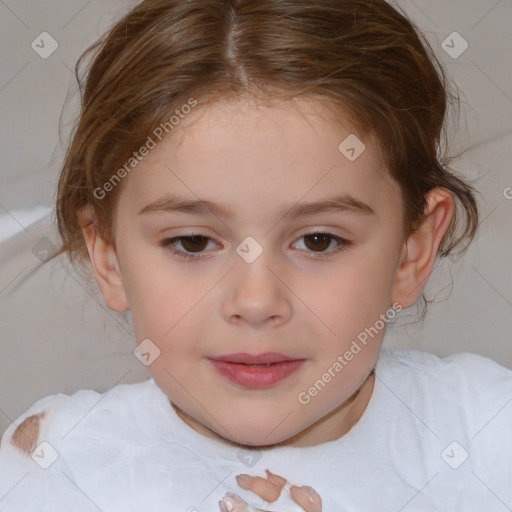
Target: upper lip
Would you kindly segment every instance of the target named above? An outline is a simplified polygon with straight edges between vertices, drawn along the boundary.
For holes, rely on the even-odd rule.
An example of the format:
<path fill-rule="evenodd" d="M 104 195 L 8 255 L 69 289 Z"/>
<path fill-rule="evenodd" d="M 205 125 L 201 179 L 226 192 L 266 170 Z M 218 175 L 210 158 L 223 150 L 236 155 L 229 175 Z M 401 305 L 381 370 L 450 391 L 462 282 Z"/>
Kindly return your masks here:
<path fill-rule="evenodd" d="M 224 362 L 228 362 L 242 364 L 264 364 L 277 363 L 287 361 L 293 361 L 302 360 L 302 358 L 292 357 L 277 353 L 269 352 L 255 355 L 244 353 L 237 353 L 211 357 L 211 359 Z"/>

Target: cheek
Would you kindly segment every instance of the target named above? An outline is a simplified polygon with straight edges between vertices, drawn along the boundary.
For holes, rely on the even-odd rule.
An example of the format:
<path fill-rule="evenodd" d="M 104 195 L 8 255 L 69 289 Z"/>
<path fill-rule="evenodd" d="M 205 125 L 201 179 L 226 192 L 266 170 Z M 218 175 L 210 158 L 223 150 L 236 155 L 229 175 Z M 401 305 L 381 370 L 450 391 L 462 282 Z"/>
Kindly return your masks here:
<path fill-rule="evenodd" d="M 180 319 L 186 316 L 197 300 L 193 287 L 178 273 L 171 270 L 170 265 L 166 265 L 152 254 L 145 251 L 138 251 L 136 247 L 132 246 L 129 253 L 124 253 L 125 258 L 122 263 L 123 276 L 135 332 L 138 340 L 146 338 L 165 339 L 173 332 L 175 325 L 181 325 Z"/>
<path fill-rule="evenodd" d="M 318 333 L 327 345 L 324 352 L 330 360 L 336 355 L 349 350 L 354 340 L 363 340 L 359 343 L 363 349 L 356 359 L 364 366 L 366 360 L 370 360 L 376 356 L 380 342 L 384 336 L 387 324 L 382 322 L 382 315 L 388 315 L 391 305 L 391 294 L 394 271 L 394 265 L 390 259 L 376 257 L 376 252 L 369 250 L 366 258 L 357 257 L 344 268 L 333 274 L 333 278 L 325 283 L 328 286 L 317 288 L 314 293 L 309 295 L 308 304 L 317 299 L 312 308 L 320 319 Z M 357 379 L 357 373 L 352 377 Z"/>
<path fill-rule="evenodd" d="M 388 229 L 387 231 L 383 229 L 378 236 L 373 239 L 372 243 L 365 246 L 354 263 L 353 270 L 357 274 L 357 278 L 361 285 L 362 294 L 372 303 L 389 300 L 396 270 L 399 260 L 400 250 L 400 241 L 397 233 Z"/>
<path fill-rule="evenodd" d="M 394 271 L 394 267 L 390 262 L 368 253 L 366 258 L 362 255 L 356 258 L 338 271 L 327 281 L 322 289 L 317 290 L 317 294 L 323 293 L 324 298 L 322 310 L 330 312 L 331 317 L 338 323 L 342 325 L 348 325 L 370 319 L 384 311 L 389 307 Z"/>
<path fill-rule="evenodd" d="M 190 312 L 198 300 L 194 294 L 189 291 L 184 291 L 179 280 L 164 279 L 160 276 L 149 276 L 132 283 L 129 299 L 135 331 L 138 338 L 142 336 L 165 340 L 171 337 L 177 332 L 182 331 L 189 322 Z"/>

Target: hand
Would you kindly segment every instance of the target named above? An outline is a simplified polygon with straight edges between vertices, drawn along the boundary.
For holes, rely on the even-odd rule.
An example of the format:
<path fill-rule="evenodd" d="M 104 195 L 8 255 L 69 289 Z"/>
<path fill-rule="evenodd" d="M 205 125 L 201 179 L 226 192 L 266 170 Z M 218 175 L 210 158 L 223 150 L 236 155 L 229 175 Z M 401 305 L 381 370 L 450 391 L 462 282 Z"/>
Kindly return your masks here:
<path fill-rule="evenodd" d="M 300 487 L 292 486 L 283 478 L 266 470 L 267 474 L 267 478 L 255 477 L 247 475 L 240 475 L 236 477 L 238 483 L 241 487 L 254 493 L 268 502 L 273 502 L 277 500 L 286 486 L 294 502 L 301 506 L 305 512 L 322 512 L 322 501 L 320 496 L 311 487 L 305 486 Z M 219 505 L 221 512 L 273 512 L 252 507 L 239 497 L 231 493 L 227 493 Z"/>

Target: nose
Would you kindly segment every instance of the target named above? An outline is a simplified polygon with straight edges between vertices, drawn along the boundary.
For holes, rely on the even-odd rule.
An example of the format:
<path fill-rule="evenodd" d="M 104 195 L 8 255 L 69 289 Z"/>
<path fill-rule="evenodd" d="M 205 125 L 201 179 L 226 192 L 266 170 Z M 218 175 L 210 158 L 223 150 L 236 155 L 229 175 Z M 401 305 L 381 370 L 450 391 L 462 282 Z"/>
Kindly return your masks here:
<path fill-rule="evenodd" d="M 226 292 L 223 297 L 222 313 L 227 322 L 237 325 L 247 324 L 254 328 L 277 326 L 285 323 L 290 319 L 292 312 L 291 292 L 284 272 L 275 261 L 271 259 L 269 253 L 264 250 L 257 259 L 250 263 L 237 256 L 234 266 L 226 278 Z"/>

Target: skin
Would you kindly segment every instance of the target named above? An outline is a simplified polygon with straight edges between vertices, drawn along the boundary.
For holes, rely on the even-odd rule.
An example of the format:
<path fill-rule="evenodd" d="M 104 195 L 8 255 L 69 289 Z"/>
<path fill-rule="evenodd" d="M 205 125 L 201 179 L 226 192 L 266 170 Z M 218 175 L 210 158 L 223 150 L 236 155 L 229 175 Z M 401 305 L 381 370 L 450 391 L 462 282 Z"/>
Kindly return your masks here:
<path fill-rule="evenodd" d="M 395 303 L 407 308 L 416 302 L 432 270 L 438 248 L 455 209 L 451 193 L 440 188 L 429 192 L 426 220 L 418 230 L 406 237 L 403 230 L 403 210 L 400 190 L 379 160 L 379 150 L 373 140 L 348 128 L 344 130 L 329 124 L 322 105 L 301 99 L 268 106 L 257 105 L 248 99 L 228 100 L 195 108 L 167 138 L 157 144 L 124 180 L 115 212 L 115 246 L 108 245 L 97 234 L 94 222 L 83 230 L 95 275 L 107 305 L 115 311 L 131 310 L 137 342 L 150 338 L 161 354 L 146 368 L 168 396 L 181 418 L 197 432 L 222 442 L 248 446 L 288 445 L 297 447 L 315 445 L 340 438 L 359 420 L 370 400 L 374 384 L 373 370 L 386 329 L 382 329 L 306 406 L 298 402 L 298 394 L 313 385 L 351 345 L 352 341 Z M 271 388 L 247 389 L 224 379 L 213 367 L 207 357 L 238 352 L 257 353 L 276 352 L 306 360 L 299 370 Z M 278 212 L 299 202 L 315 202 L 334 196 L 345 192 L 373 208 L 373 215 L 350 212 L 329 212 L 287 220 Z M 203 215 L 160 211 L 138 214 L 143 208 L 169 194 L 226 203 L 235 214 L 227 220 L 208 211 Z M 194 252 L 194 246 L 182 240 L 162 248 L 161 240 L 192 234 L 208 237 L 200 248 L 202 259 L 186 261 L 170 251 Z M 356 160 L 350 162 L 337 148 L 351 132 L 364 142 L 366 148 Z M 256 260 L 247 264 L 235 250 L 248 235 L 254 238 L 264 250 Z M 338 252 L 333 252 L 338 245 L 334 239 L 315 241 L 301 233 L 330 232 L 353 243 Z M 90 208 L 82 213 L 82 226 L 95 217 Z"/>
<path fill-rule="evenodd" d="M 266 470 L 266 478 L 256 477 L 252 477 L 249 475 L 241 475 L 237 476 L 237 481 L 240 486 L 255 493 L 268 502 L 272 502 L 276 500 L 282 492 L 287 481 L 282 477 Z M 322 512 L 322 499 L 314 489 L 308 486 L 291 486 L 289 492 L 294 501 L 302 507 L 305 512 Z M 221 512 L 259 512 L 262 510 L 249 506 L 246 502 L 235 495 L 231 494 L 227 494 L 219 504 Z M 231 510 L 227 503 L 228 501 L 234 506 Z"/>

